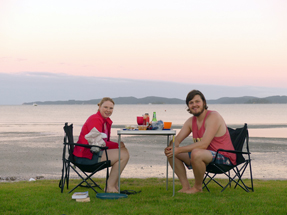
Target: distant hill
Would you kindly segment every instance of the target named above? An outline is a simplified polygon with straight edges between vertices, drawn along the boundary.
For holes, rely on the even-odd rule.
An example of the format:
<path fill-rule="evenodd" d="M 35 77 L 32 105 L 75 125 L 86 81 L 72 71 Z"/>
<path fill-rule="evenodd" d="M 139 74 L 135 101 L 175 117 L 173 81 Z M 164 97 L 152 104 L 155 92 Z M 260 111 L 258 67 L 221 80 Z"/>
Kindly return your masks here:
<path fill-rule="evenodd" d="M 241 97 L 224 97 L 214 100 L 207 100 L 207 104 L 283 104 L 287 103 L 287 96 L 272 96 L 263 98 L 259 98 L 250 96 L 245 96 Z M 174 98 L 169 98 L 150 96 L 142 98 L 128 97 L 121 97 L 113 98 L 116 104 L 185 104 L 185 100 Z M 33 102 L 23 103 L 23 105 L 32 105 L 36 103 L 38 105 L 66 105 L 81 104 L 85 105 L 90 104 L 98 104 L 101 99 L 94 99 L 90 100 L 78 100 L 56 101 L 43 101 L 45 102 L 37 101 Z"/>
<path fill-rule="evenodd" d="M 242 97 L 224 97 L 214 100 L 208 100 L 207 103 L 210 104 L 282 104 L 287 103 L 287 96 L 273 96 L 262 98 L 255 97 L 249 96 L 244 96 Z"/>
<path fill-rule="evenodd" d="M 147 97 L 141 98 L 140 99 L 133 97 L 121 97 L 113 98 L 114 102 L 117 104 L 185 104 L 185 101 L 180 99 L 174 98 L 168 98 L 160 97 L 151 96 Z M 38 101 L 35 102 L 23 103 L 23 105 L 31 105 L 35 104 L 40 105 L 62 105 L 81 104 L 85 105 L 90 104 L 97 104 L 99 103 L 101 99 L 94 99 L 90 100 L 85 100 L 87 101 L 81 100 L 77 100 L 57 101 L 46 101 L 42 102 Z"/>

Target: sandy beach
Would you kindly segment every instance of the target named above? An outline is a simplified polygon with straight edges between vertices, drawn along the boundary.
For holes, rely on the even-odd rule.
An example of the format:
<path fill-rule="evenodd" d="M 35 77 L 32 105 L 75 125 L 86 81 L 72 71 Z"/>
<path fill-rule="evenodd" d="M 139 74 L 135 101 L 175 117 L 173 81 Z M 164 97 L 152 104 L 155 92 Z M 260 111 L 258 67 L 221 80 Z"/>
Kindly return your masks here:
<path fill-rule="evenodd" d="M 62 166 L 62 146 L 63 136 L 60 134 L 53 134 L 45 133 L 40 131 L 30 132 L 24 130 L 19 132 L 3 131 L 0 135 L 0 154 L 1 158 L 0 175 L 0 181 L 11 181 L 28 180 L 31 178 L 60 179 Z M 163 153 L 166 143 L 166 138 L 162 136 L 123 136 L 122 138 L 130 152 L 130 160 L 122 175 L 123 178 L 147 178 L 151 177 L 164 178 L 166 175 L 166 158 Z M 253 177 L 258 179 L 287 180 L 287 175 L 286 169 L 287 163 L 287 149 L 286 138 L 276 138 L 270 137 L 262 138 L 250 137 L 250 147 L 252 154 L 252 163 Z M 112 139 L 117 142 L 116 130 L 114 128 Z M 188 170 L 188 177 L 193 178 L 193 172 Z M 183 143 L 184 144 L 191 142 L 191 138 L 187 138 Z M 100 172 L 96 177 L 104 177 L 104 172 Z M 169 177 L 172 177 L 172 171 L 169 166 Z M 74 137 L 77 141 L 77 136 Z"/>

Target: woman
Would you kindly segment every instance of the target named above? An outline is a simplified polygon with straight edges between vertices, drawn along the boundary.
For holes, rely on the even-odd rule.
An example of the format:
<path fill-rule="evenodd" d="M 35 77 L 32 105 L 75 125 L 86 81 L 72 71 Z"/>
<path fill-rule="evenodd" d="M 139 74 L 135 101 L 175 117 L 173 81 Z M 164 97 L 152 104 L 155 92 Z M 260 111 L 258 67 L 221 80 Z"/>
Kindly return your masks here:
<path fill-rule="evenodd" d="M 114 102 L 111 98 L 105 97 L 98 103 L 99 108 L 97 113 L 89 117 L 83 126 L 77 143 L 84 144 L 89 144 L 85 137 L 86 133 L 87 134 L 95 127 L 98 131 L 107 135 L 107 138 L 104 139 L 106 146 L 110 148 L 107 150 L 108 158 L 111 162 L 112 166 L 109 179 L 108 179 L 106 191 L 109 192 L 118 192 L 119 154 L 118 143 L 110 141 L 110 135 L 112 122 L 109 117 L 112 115 L 114 107 Z M 81 162 L 86 164 L 98 162 L 106 160 L 106 155 L 101 151 L 97 153 L 93 153 L 87 148 L 76 146 L 73 153 L 76 157 L 77 162 Z M 129 153 L 125 146 L 123 142 L 121 142 L 121 148 L 120 171 L 121 174 L 129 159 Z"/>

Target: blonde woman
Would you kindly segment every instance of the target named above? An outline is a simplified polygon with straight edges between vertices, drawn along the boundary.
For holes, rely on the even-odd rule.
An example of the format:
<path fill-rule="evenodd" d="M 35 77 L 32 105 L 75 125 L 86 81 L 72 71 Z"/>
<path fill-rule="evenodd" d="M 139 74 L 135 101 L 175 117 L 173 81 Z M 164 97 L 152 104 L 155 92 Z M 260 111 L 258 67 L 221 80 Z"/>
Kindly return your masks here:
<path fill-rule="evenodd" d="M 77 143 L 84 144 L 89 144 L 85 137 L 86 133 L 87 134 L 95 127 L 98 131 L 107 135 L 107 138 L 104 139 L 106 146 L 110 148 L 107 150 L 108 156 L 112 166 L 106 189 L 107 192 L 118 192 L 118 179 L 119 163 L 120 161 L 120 170 L 121 174 L 127 164 L 129 157 L 129 153 L 123 142 L 121 142 L 121 157 L 119 162 L 119 150 L 118 143 L 110 141 L 110 135 L 112 123 L 110 116 L 112 115 L 115 103 L 111 98 L 105 97 L 98 103 L 99 108 L 97 113 L 90 116 L 87 120 L 83 126 Z M 77 162 L 81 162 L 84 164 L 90 164 L 106 160 L 106 155 L 101 151 L 97 153 L 93 153 L 87 148 L 76 146 L 73 154 L 76 156 Z"/>

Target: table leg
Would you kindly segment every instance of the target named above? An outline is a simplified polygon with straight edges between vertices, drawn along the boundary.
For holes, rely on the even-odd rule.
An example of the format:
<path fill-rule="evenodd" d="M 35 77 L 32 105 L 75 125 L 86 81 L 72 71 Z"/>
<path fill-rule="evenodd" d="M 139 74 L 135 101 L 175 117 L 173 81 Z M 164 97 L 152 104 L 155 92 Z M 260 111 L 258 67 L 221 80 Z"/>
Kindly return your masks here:
<path fill-rule="evenodd" d="M 166 166 L 166 190 L 168 190 L 168 170 L 169 162 L 168 164 L 168 159 L 167 157 Z M 169 145 L 169 135 L 167 135 L 167 148 Z"/>
<path fill-rule="evenodd" d="M 118 170 L 119 172 L 118 175 L 119 173 L 118 178 L 118 184 L 119 194 L 120 192 L 120 164 L 121 150 L 121 143 L 120 145 L 121 139 L 121 135 L 117 135 L 119 136 L 118 139 L 118 143 L 119 147 L 118 145 L 119 149 L 119 162 L 118 160 L 119 164 L 119 169 Z"/>
<path fill-rule="evenodd" d="M 175 183 L 174 170 L 174 139 L 173 140 L 173 197 L 175 194 Z M 172 137 L 174 138 L 174 136 Z"/>

